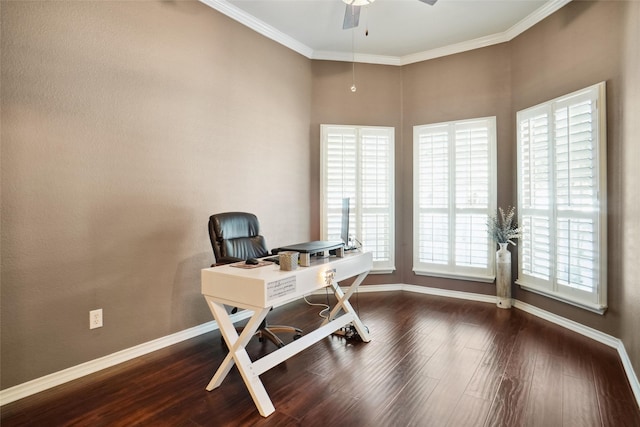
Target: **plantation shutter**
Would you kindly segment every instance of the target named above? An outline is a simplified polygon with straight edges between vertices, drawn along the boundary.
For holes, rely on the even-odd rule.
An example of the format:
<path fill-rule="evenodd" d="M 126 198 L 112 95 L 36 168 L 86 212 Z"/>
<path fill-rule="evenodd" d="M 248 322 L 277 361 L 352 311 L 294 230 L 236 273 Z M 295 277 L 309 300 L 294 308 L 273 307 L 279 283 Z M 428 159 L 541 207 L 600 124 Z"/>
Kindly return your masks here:
<path fill-rule="evenodd" d="M 551 241 L 551 231 L 549 219 L 551 215 L 550 190 L 552 176 L 550 155 L 549 122 L 550 109 L 546 108 L 532 111 L 529 115 L 520 118 L 519 125 L 522 161 L 519 169 L 522 179 L 520 191 L 522 201 L 518 210 L 520 216 L 519 223 L 523 230 L 523 235 L 519 243 L 520 268 L 523 273 L 537 279 L 548 280 L 551 273 L 551 260 L 549 256 Z"/>
<path fill-rule="evenodd" d="M 350 232 L 362 246 L 362 250 L 373 253 L 374 271 L 389 272 L 395 270 L 394 251 L 394 211 L 395 207 L 394 194 L 394 128 L 321 125 L 321 148 L 322 152 L 321 179 L 322 207 L 321 234 L 323 239 L 332 240 L 340 240 L 342 198 L 350 197 Z"/>
<path fill-rule="evenodd" d="M 605 173 L 604 84 L 600 84 L 518 113 L 519 197 L 520 224 L 525 228 L 521 244 L 518 283 L 525 287 L 594 311 L 603 312 L 606 307 L 606 244 Z"/>
<path fill-rule="evenodd" d="M 361 231 L 363 250 L 374 254 L 374 261 L 389 266 L 392 259 L 391 249 L 393 246 L 391 240 L 393 223 L 391 221 L 391 213 L 394 209 L 393 188 L 392 164 L 389 160 L 393 159 L 392 144 L 388 129 L 362 128 L 361 133 L 361 196 L 359 205 L 361 209 L 360 217 L 362 224 Z"/>
<path fill-rule="evenodd" d="M 324 197 L 326 209 L 326 228 L 325 239 L 336 241 L 341 240 L 341 213 L 342 199 L 348 197 L 354 199 L 356 195 L 356 175 L 357 171 L 356 132 L 355 128 L 339 127 L 329 129 L 326 135 L 325 150 L 326 160 L 325 164 L 326 172 Z M 350 217 L 350 226 L 357 230 L 356 216 L 352 213 Z"/>
<path fill-rule="evenodd" d="M 415 273 L 451 277 L 462 277 L 492 282 L 494 265 L 493 248 L 487 233 L 487 223 L 489 216 L 495 209 L 495 118 L 488 118 L 414 127 L 414 226 L 416 233 L 414 244 L 414 269 Z"/>
<path fill-rule="evenodd" d="M 456 246 L 455 261 L 456 265 L 480 268 L 486 268 L 490 265 L 488 252 L 489 238 L 487 231 L 488 213 L 495 207 L 490 204 L 491 187 L 489 166 L 491 153 L 489 127 L 485 121 L 456 124 L 455 129 L 456 152 L 455 159 L 455 189 L 456 231 L 455 236 Z"/>
<path fill-rule="evenodd" d="M 418 173 L 417 202 L 419 207 L 417 216 L 418 258 L 420 262 L 434 264 L 447 265 L 449 258 L 449 225 L 448 221 L 449 195 L 449 133 L 446 125 L 441 127 L 425 128 L 417 133 L 417 152 L 415 156 L 419 166 L 414 170 Z"/>

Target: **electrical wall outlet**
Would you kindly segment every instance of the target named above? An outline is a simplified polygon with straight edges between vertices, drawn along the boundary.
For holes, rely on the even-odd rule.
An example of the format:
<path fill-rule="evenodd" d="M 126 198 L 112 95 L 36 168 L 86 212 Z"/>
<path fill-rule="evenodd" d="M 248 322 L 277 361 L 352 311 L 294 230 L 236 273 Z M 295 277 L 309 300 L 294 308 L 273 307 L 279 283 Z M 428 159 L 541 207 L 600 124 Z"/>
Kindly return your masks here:
<path fill-rule="evenodd" d="M 90 311 L 90 326 L 89 324 L 90 329 L 92 329 L 99 328 L 103 326 L 103 313 L 102 309 L 98 309 Z"/>

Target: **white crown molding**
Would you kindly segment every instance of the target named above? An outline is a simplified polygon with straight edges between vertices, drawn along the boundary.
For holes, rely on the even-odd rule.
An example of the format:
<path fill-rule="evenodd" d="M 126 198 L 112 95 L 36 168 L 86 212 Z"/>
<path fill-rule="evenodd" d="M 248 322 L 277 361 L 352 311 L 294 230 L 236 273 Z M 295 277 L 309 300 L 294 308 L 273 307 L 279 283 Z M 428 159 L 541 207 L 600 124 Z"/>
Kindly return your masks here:
<path fill-rule="evenodd" d="M 384 65 L 389 65 L 398 66 L 403 65 L 401 62 L 401 58 L 392 56 L 371 55 L 367 54 L 355 53 L 356 54 L 346 52 L 326 51 L 314 51 L 310 59 L 317 60 L 325 60 L 334 61 L 351 62 Z"/>
<path fill-rule="evenodd" d="M 7 404 L 12 402 L 118 364 L 211 331 L 218 329 L 217 323 L 212 321 L 204 324 L 151 341 L 75 366 L 0 391 L 0 406 Z M 640 383 L 622 341 L 610 335 L 520 301 L 514 300 L 513 307 L 519 309 L 616 349 L 621 359 L 622 364 L 638 405 L 640 405 Z M 495 296 L 405 284 L 364 285 L 358 288 L 359 293 L 397 291 L 402 291 L 461 299 L 495 304 Z M 244 310 L 231 316 L 233 323 L 250 317 L 251 312 Z"/>
<path fill-rule="evenodd" d="M 507 41 L 505 33 L 498 33 L 496 34 L 487 36 L 459 43 L 438 48 L 409 55 L 403 56 L 400 60 L 401 65 L 406 65 L 446 56 L 498 44 Z"/>
<path fill-rule="evenodd" d="M 236 7 L 224 0 L 198 0 L 202 3 L 233 19 L 266 37 L 277 42 L 290 49 L 308 58 L 312 57 L 313 51 L 312 49 L 280 31 Z"/>
<path fill-rule="evenodd" d="M 531 14 L 527 16 L 509 29 L 504 33 L 506 40 L 504 41 L 509 41 L 535 25 L 567 4 L 571 2 L 571 0 L 554 0 L 546 3 Z"/>
<path fill-rule="evenodd" d="M 572 0 L 551 0 L 504 32 L 499 33 L 434 49 L 400 57 L 363 54 L 356 54 L 332 51 L 316 51 L 229 3 L 225 0 L 198 0 L 223 14 L 252 29 L 262 35 L 310 59 L 317 60 L 323 60 L 401 66 L 424 61 L 493 45 L 509 41 L 569 3 Z"/>

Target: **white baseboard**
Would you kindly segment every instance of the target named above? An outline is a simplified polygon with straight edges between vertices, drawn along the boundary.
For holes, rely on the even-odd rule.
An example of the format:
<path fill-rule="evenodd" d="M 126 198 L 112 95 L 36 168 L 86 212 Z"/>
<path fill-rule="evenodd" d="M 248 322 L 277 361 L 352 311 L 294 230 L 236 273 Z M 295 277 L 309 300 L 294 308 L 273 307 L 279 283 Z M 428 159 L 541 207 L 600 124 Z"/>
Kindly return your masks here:
<path fill-rule="evenodd" d="M 611 347 L 617 350 L 627 377 L 637 402 L 640 407 L 640 383 L 632 365 L 623 343 L 620 339 L 607 334 L 579 323 L 546 311 L 518 300 L 514 300 L 515 302 L 514 306 L 537 317 L 541 318 L 587 337 Z"/>
<path fill-rule="evenodd" d="M 626 374 L 635 397 L 637 403 L 640 407 L 640 382 L 635 372 L 632 364 L 624 346 L 621 340 L 618 340 L 620 344 L 617 348 L 619 354 Z"/>
<path fill-rule="evenodd" d="M 616 349 L 619 355 L 636 400 L 640 407 L 640 383 L 632 365 L 623 343 L 620 339 L 566 318 L 557 315 L 541 309 L 532 305 L 513 299 L 513 307 L 517 308 L 538 317 L 558 325 Z M 370 292 L 393 291 L 400 290 L 410 292 L 491 303 L 496 304 L 496 297 L 491 295 L 470 293 L 457 291 L 413 285 L 401 284 L 394 284 L 390 285 L 377 285 L 361 286 L 358 292 Z"/>
<path fill-rule="evenodd" d="M 212 321 L 201 325 L 154 340 L 75 366 L 0 391 L 0 406 L 4 405 L 23 398 L 115 365 L 214 330 L 218 329 L 217 323 Z M 622 341 L 610 335 L 520 301 L 514 300 L 514 307 L 578 333 L 616 349 L 621 359 L 626 374 L 637 402 L 640 407 L 640 383 Z M 495 303 L 495 296 L 404 284 L 387 284 L 362 286 L 357 291 L 361 293 L 395 291 L 403 291 L 490 303 Z M 234 323 L 250 317 L 251 311 L 241 311 L 231 316 Z"/>
<path fill-rule="evenodd" d="M 449 290 L 444 289 L 427 287 L 415 285 L 402 285 L 402 290 L 410 292 L 419 293 L 437 296 L 468 300 L 491 303 L 496 304 L 496 297 L 491 295 L 470 293 L 466 292 Z"/>
<path fill-rule="evenodd" d="M 96 359 L 44 376 L 0 391 L 0 406 L 4 405 L 48 389 L 116 365 L 197 336 L 218 329 L 216 321 L 212 321 L 163 337 Z M 251 312 L 242 311 L 230 316 L 234 322 L 250 317 Z"/>
<path fill-rule="evenodd" d="M 488 302 L 495 303 L 496 297 L 491 295 L 479 294 L 435 288 L 431 288 L 417 285 L 399 284 L 384 284 L 380 285 L 363 285 L 358 288 L 357 292 L 362 293 L 396 291 L 402 291 L 454 298 L 484 302 Z M 324 290 L 315 291 L 315 294 L 323 294 Z M 342 290 L 346 292 L 346 288 Z"/>

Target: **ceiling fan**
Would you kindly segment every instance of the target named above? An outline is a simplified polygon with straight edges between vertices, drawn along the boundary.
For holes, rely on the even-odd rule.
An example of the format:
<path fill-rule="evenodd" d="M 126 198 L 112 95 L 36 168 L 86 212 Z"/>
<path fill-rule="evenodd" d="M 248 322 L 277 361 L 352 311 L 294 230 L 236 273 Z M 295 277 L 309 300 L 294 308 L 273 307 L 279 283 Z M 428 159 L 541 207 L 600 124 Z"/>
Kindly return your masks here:
<path fill-rule="evenodd" d="M 341 0 L 346 3 L 346 7 L 345 14 L 343 24 L 343 29 L 349 29 L 357 27 L 359 23 L 360 10 L 362 6 L 368 5 L 374 2 L 376 0 Z M 434 5 L 438 0 L 418 0 L 429 5 Z"/>

